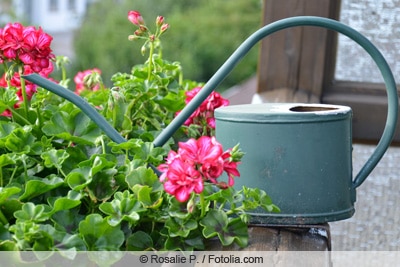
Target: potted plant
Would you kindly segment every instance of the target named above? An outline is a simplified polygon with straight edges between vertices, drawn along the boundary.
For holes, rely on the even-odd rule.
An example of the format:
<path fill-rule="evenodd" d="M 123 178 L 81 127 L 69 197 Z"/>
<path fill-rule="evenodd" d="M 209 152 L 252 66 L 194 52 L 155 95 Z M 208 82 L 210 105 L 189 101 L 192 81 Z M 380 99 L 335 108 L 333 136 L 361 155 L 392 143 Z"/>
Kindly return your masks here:
<path fill-rule="evenodd" d="M 65 57 L 54 56 L 50 48 L 52 37 L 41 29 L 10 22 L 0 32 L 0 58 L 5 71 L 0 85 L 0 250 L 39 251 L 204 250 L 208 239 L 217 239 L 224 246 L 235 243 L 241 247 L 248 245 L 248 211 L 261 207 L 271 212 L 279 211 L 265 192 L 256 188 L 243 187 L 240 191 L 232 187 L 239 174 L 237 167 L 243 155 L 239 147 L 223 148 L 214 136 L 213 110 L 229 103 L 216 92 L 210 95 L 166 144 L 161 147 L 154 146 L 153 140 L 198 91 L 202 84 L 184 79 L 180 63 L 163 60 L 160 37 L 170 28 L 162 16 L 157 17 L 154 31 L 149 28 L 138 11 L 129 11 L 128 18 L 136 28 L 128 40 L 145 40 L 141 52 L 149 57 L 144 64 L 133 66 L 131 73 L 117 73 L 112 77 L 113 87 L 106 89 L 102 82 L 100 69 L 92 69 L 77 74 L 74 79 L 76 86 L 74 93 L 105 119 L 124 141 L 118 142 L 106 135 L 80 108 L 64 98 L 25 80 L 22 76 L 35 72 L 48 78 L 53 69 L 53 62 L 61 71 L 62 77 L 57 82 L 66 88 L 70 85 L 65 66 L 68 61 Z"/>

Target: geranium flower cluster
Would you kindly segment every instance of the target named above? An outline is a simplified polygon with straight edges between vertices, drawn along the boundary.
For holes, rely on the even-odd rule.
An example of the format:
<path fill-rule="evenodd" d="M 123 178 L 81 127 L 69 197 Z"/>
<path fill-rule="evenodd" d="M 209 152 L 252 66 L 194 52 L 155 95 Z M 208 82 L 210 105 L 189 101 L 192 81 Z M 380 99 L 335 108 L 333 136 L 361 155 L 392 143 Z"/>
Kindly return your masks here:
<path fill-rule="evenodd" d="M 152 34 L 147 27 L 143 18 L 140 12 L 136 11 L 129 11 L 128 14 L 128 20 L 132 22 L 135 25 L 139 27 L 134 33 L 134 34 L 129 36 L 129 39 L 135 39 L 142 38 L 147 34 L 150 41 L 153 41 L 163 33 L 169 28 L 169 24 L 165 23 L 164 21 L 164 17 L 159 15 L 156 19 L 156 23 L 157 29 L 155 34 Z"/>
<path fill-rule="evenodd" d="M 36 85 L 28 82 L 22 84 L 20 75 L 25 74 L 30 74 L 34 72 L 46 77 L 53 71 L 53 65 L 51 62 L 55 57 L 52 53 L 50 46 L 53 38 L 40 28 L 37 29 L 32 26 L 25 27 L 19 23 L 8 23 L 4 28 L 0 28 L 0 61 L 5 67 L 5 72 L 0 79 L 0 87 L 6 88 L 10 86 L 18 88 L 17 94 L 19 101 L 13 106 L 17 109 L 24 100 L 24 94 L 28 101 L 36 91 Z M 11 110 L 6 110 L 0 115 L 5 116 L 11 116 Z M 18 72 L 14 71 L 15 66 L 19 67 Z"/>
<path fill-rule="evenodd" d="M 50 45 L 53 38 L 39 27 L 38 29 L 32 26 L 25 27 L 19 23 L 8 23 L 4 28 L 0 29 L 0 63 L 12 61 L 18 61 L 23 63 L 25 73 L 28 74 L 32 72 L 35 72 L 47 77 L 49 73 L 53 70 L 53 66 L 50 61 L 54 59 Z"/>
<path fill-rule="evenodd" d="M 215 128 L 215 123 L 214 110 L 219 107 L 224 106 L 228 106 L 230 101 L 222 97 L 219 93 L 214 91 L 212 92 L 184 123 L 184 125 L 189 126 L 193 124 L 199 126 L 202 135 L 212 135 L 212 132 Z M 194 98 L 201 89 L 201 87 L 196 87 L 191 90 L 186 92 L 185 93 L 186 97 L 185 102 L 187 104 Z M 180 113 L 178 111 L 176 115 Z"/>
<path fill-rule="evenodd" d="M 199 194 L 203 191 L 205 182 L 213 183 L 223 189 L 234 185 L 234 176 L 241 176 L 237 168 L 240 158 L 233 154 L 238 152 L 231 149 L 224 151 L 222 146 L 214 137 L 202 136 L 198 139 L 189 139 L 188 141 L 179 143 L 179 148 L 177 152 L 171 150 L 168 155 L 165 164 L 161 164 L 158 169 L 162 172 L 160 179 L 164 186 L 165 191 L 170 194 L 175 196 L 178 201 L 183 202 L 187 201 L 193 192 Z M 228 175 L 228 182 L 218 180 L 224 172 Z"/>
<path fill-rule="evenodd" d="M 92 68 L 94 69 L 88 69 L 77 73 L 74 78 L 75 86 L 75 93 L 79 95 L 80 95 L 83 90 L 88 90 L 95 91 L 99 90 L 102 84 L 101 77 L 101 70 L 97 68 Z"/>

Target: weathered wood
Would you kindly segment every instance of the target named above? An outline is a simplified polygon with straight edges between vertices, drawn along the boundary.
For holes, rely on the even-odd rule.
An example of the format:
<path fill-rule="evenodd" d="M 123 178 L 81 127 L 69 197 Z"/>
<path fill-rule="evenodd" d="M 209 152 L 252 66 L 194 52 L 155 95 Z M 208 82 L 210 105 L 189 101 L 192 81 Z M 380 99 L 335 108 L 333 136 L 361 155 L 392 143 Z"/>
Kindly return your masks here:
<path fill-rule="evenodd" d="M 235 245 L 226 247 L 222 247 L 218 241 L 210 242 L 206 249 L 208 255 L 224 255 L 228 260 L 230 256 L 241 259 L 246 256 L 253 257 L 255 256 L 262 257 L 263 261 L 255 265 L 258 266 L 313 266 L 317 267 L 324 266 L 331 266 L 331 260 L 329 251 L 331 250 L 329 225 L 325 224 L 323 225 L 309 226 L 305 225 L 297 226 L 249 226 L 249 246 L 243 249 Z M 202 261 L 200 266 L 225 266 L 224 263 L 219 263 L 208 261 Z M 207 259 L 206 255 L 200 253 L 197 259 Z M 214 254 L 213 251 L 218 251 L 218 253 Z"/>
<path fill-rule="evenodd" d="M 334 71 L 325 67 L 327 56 L 331 56 L 334 52 L 337 46 L 332 46 L 336 33 L 317 27 L 295 27 L 280 31 L 264 39 L 261 43 L 261 50 L 258 71 L 258 87 L 257 91 L 261 93 L 281 88 L 286 88 L 293 91 L 294 96 L 298 90 L 307 91 L 307 95 L 313 95 L 309 100 L 320 99 L 324 83 L 327 81 L 325 71 Z M 268 0 L 264 0 L 264 17 L 263 21 L 265 25 L 277 20 L 289 17 L 304 15 L 309 15 L 333 18 L 337 18 L 339 7 L 338 1 L 332 0 L 286 0 L 280 1 Z"/>
<path fill-rule="evenodd" d="M 314 226 L 310 226 L 304 225 L 296 227 L 286 226 L 287 227 L 279 226 L 249 226 L 249 246 L 243 249 L 236 245 L 234 245 L 223 247 L 218 243 L 220 241 L 210 242 L 206 248 L 206 250 L 222 251 L 327 251 L 331 250 L 329 225 L 325 224 L 326 225 Z"/>

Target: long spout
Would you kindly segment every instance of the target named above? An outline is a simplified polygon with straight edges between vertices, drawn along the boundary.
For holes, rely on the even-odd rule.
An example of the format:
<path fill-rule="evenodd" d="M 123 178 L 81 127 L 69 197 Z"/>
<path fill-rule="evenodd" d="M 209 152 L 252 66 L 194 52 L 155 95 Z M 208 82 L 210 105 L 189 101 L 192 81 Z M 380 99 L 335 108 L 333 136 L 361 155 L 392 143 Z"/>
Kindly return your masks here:
<path fill-rule="evenodd" d="M 74 104 L 82 110 L 90 119 L 94 121 L 105 134 L 112 140 L 117 143 L 121 143 L 127 140 L 121 136 L 106 120 L 103 116 L 102 116 L 91 106 L 82 98 L 65 88 L 60 85 L 53 82 L 39 75 L 34 73 L 35 74 L 24 75 L 23 78 L 31 82 L 68 100 Z"/>

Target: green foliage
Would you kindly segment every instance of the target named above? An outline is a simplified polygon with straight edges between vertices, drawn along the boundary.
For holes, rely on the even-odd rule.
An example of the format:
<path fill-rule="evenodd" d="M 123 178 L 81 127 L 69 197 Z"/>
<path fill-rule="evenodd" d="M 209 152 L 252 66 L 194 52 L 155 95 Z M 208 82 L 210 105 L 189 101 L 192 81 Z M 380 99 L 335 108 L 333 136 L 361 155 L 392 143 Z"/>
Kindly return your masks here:
<path fill-rule="evenodd" d="M 261 26 L 262 3 L 257 0 L 246 0 L 232 1 L 218 0 L 214 1 L 206 0 L 193 1 L 181 0 L 146 1 L 136 1 L 133 6 L 130 0 L 116 2 L 112 1 L 98 1 L 91 6 L 82 26 L 76 34 L 74 44 L 76 52 L 76 58 L 72 73 L 86 69 L 96 67 L 102 70 L 105 82 L 109 85 L 111 76 L 118 71 L 129 72 L 131 67 L 143 61 L 143 57 L 140 53 L 140 44 L 126 40 L 129 34 L 134 33 L 134 27 L 126 18 L 127 10 L 138 10 L 147 17 L 154 18 L 158 15 L 166 17 L 171 28 L 165 36 L 163 44 L 163 54 L 168 55 L 167 60 L 176 60 L 180 61 L 185 72 L 185 77 L 192 80 L 206 82 L 244 40 Z M 256 73 L 258 49 L 254 47 L 221 86 L 226 88 L 236 84 Z"/>
<path fill-rule="evenodd" d="M 182 68 L 179 63 L 164 60 L 158 49 L 144 64 L 137 64 L 129 72 L 120 72 L 112 76 L 113 87 L 109 90 L 102 87 L 97 91 L 85 90 L 81 95 L 89 106 L 105 118 L 127 141 L 119 143 L 114 142 L 100 130 L 98 125 L 87 117 L 77 106 L 40 88 L 31 99 L 27 109 L 13 107 L 14 100 L 8 92 L 16 93 L 14 88 L 2 88 L 0 96 L 0 112 L 7 108 L 12 117 L 1 117 L 0 124 L 0 250 L 41 251 L 70 251 L 179 250 L 203 250 L 208 239 L 217 237 L 223 245 L 236 244 L 244 248 L 248 241 L 247 225 L 249 218 L 247 211 L 262 208 L 270 212 L 280 211 L 264 191 L 245 187 L 239 191 L 229 188 L 223 190 L 213 184 L 205 183 L 203 192 L 199 194 L 192 192 L 187 202 L 181 203 L 172 195 L 166 193 L 154 167 L 164 163 L 167 152 L 176 147 L 176 142 L 182 140 L 175 137 L 162 147 L 155 147 L 152 141 L 185 105 L 184 94 L 188 88 L 200 84 L 183 79 Z M 180 129 L 179 137 L 186 138 L 184 129 Z M 240 152 L 236 146 L 232 151 L 239 156 Z M 65 76 L 60 84 L 69 84 Z M 95 262 L 101 261 L 93 256 Z"/>

